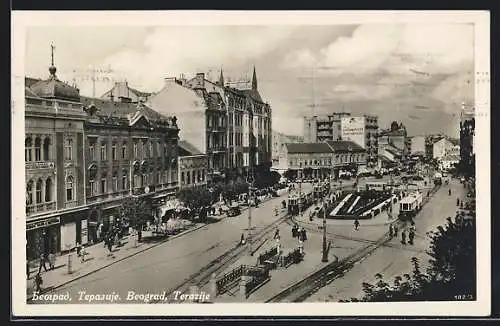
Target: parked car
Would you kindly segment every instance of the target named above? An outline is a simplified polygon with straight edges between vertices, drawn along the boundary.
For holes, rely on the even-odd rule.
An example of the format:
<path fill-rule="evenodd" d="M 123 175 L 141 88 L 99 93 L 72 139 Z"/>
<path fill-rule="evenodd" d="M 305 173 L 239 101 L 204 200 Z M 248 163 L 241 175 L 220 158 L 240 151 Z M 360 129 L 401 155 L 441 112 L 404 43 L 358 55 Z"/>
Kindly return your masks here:
<path fill-rule="evenodd" d="M 237 216 L 241 214 L 241 211 L 239 207 L 237 206 L 233 206 L 228 209 L 227 214 L 228 217 L 232 217 Z"/>

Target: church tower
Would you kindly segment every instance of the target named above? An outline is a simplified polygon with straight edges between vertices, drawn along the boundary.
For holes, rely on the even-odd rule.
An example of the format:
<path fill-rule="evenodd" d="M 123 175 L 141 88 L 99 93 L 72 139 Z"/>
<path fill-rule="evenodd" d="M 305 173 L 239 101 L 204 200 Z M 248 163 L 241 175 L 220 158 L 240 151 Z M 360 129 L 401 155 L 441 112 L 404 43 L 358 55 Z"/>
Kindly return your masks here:
<path fill-rule="evenodd" d="M 252 90 L 257 90 L 257 79 L 255 65 L 253 68 L 252 86 Z"/>

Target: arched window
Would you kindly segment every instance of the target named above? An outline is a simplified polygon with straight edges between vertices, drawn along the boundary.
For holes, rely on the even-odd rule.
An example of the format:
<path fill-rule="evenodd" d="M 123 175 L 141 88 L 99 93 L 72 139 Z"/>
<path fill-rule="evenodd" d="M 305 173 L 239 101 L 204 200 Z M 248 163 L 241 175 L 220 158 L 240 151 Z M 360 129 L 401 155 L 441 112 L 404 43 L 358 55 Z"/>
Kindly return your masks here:
<path fill-rule="evenodd" d="M 50 156 L 50 145 L 51 141 L 49 137 L 47 137 L 44 139 L 43 148 L 43 158 L 45 161 L 49 161 L 50 159 L 49 154 Z"/>
<path fill-rule="evenodd" d="M 121 154 L 122 159 L 127 159 L 127 144 L 125 141 L 122 146 L 122 156 Z"/>
<path fill-rule="evenodd" d="M 41 161 L 41 140 L 38 136 L 35 140 L 35 160 L 36 162 Z"/>
<path fill-rule="evenodd" d="M 52 181 L 50 177 L 46 180 L 45 185 L 45 202 L 51 202 L 52 188 Z"/>
<path fill-rule="evenodd" d="M 33 203 L 33 195 L 32 197 L 33 191 L 33 180 L 29 180 L 26 187 L 26 204 L 28 205 L 32 205 Z"/>
<path fill-rule="evenodd" d="M 25 140 L 25 158 L 26 162 L 31 162 L 32 160 L 32 147 L 33 143 L 32 142 L 32 138 L 30 137 L 26 137 Z"/>
<path fill-rule="evenodd" d="M 108 190 L 107 187 L 107 175 L 105 174 L 104 173 L 101 177 L 101 194 L 106 194 Z"/>
<path fill-rule="evenodd" d="M 118 173 L 116 172 L 114 172 L 112 178 L 112 191 L 114 192 L 118 191 Z"/>
<path fill-rule="evenodd" d="M 191 182 L 191 172 L 189 171 L 187 171 L 187 184 L 190 184 Z"/>
<path fill-rule="evenodd" d="M 38 179 L 36 185 L 36 202 L 37 204 L 42 203 L 42 189 L 43 183 L 42 179 Z"/>
<path fill-rule="evenodd" d="M 74 199 L 74 180 L 73 176 L 68 176 L 66 179 L 66 201 L 73 201 Z"/>

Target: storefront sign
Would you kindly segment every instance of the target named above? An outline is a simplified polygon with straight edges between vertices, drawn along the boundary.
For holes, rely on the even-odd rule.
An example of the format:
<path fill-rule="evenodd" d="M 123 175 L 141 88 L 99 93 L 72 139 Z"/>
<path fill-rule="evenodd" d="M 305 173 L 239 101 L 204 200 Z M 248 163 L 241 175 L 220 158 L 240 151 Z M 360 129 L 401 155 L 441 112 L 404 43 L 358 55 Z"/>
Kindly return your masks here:
<path fill-rule="evenodd" d="M 88 233 L 87 220 L 81 220 L 81 244 L 84 245 L 88 243 Z"/>
<path fill-rule="evenodd" d="M 60 218 L 58 217 L 54 217 L 56 218 L 52 218 L 40 221 L 29 223 L 26 224 L 26 230 L 32 230 L 40 228 L 48 227 L 52 225 L 55 225 L 60 223 Z"/>
<path fill-rule="evenodd" d="M 25 164 L 26 169 L 30 170 L 39 169 L 53 169 L 55 166 L 54 162 L 26 162 L 26 166 Z"/>

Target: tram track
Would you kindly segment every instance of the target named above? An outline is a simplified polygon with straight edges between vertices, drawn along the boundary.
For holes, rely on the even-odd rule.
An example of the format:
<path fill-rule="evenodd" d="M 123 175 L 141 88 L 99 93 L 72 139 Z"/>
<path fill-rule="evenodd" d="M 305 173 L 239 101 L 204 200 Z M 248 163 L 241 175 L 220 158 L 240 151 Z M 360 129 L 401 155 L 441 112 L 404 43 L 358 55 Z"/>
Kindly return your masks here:
<path fill-rule="evenodd" d="M 200 288 L 209 283 L 213 273 L 219 273 L 239 259 L 244 252 L 248 250 L 248 246 L 238 244 L 225 252 L 210 262 L 198 271 L 192 274 L 180 284 L 166 291 L 170 298 L 177 291 L 184 293 L 188 291 L 190 286 L 196 286 Z M 289 216 L 285 214 L 269 224 L 265 226 L 255 234 L 252 235 L 252 243 L 256 244 L 265 239 L 265 237 L 275 231 L 276 227 L 283 223 Z M 152 301 L 149 303 L 157 303 L 161 300 L 156 301 Z"/>
<path fill-rule="evenodd" d="M 320 289 L 334 281 L 336 279 L 343 276 L 347 272 L 355 265 L 361 262 L 369 256 L 380 247 L 387 245 L 392 238 L 387 232 L 378 241 L 365 240 L 372 242 L 367 246 L 346 257 L 339 261 L 333 262 L 316 271 L 265 301 L 266 303 L 281 302 L 302 302 Z M 430 198 L 439 190 L 440 186 L 439 184 L 429 191 L 429 196 L 423 200 L 422 207 L 429 202 Z M 339 235 L 352 241 L 361 240 Z M 398 219 L 395 223 L 402 223 Z"/>

